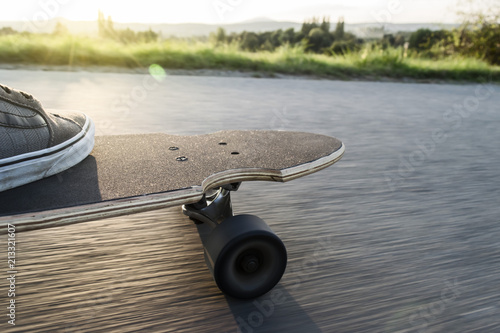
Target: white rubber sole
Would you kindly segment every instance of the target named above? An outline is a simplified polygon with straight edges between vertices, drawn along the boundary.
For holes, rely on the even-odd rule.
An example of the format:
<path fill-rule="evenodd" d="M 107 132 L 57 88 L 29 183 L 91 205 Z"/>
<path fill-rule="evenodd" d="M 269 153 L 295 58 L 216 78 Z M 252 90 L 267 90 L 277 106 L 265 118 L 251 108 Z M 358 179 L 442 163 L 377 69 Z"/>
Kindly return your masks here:
<path fill-rule="evenodd" d="M 68 169 L 77 164 L 87 157 L 94 147 L 94 141 L 95 127 L 91 119 L 87 117 L 83 128 L 80 133 L 69 140 L 58 145 L 50 148 L 5 159 L 0 160 L 0 191 L 4 191 L 10 189 L 51 176 Z"/>

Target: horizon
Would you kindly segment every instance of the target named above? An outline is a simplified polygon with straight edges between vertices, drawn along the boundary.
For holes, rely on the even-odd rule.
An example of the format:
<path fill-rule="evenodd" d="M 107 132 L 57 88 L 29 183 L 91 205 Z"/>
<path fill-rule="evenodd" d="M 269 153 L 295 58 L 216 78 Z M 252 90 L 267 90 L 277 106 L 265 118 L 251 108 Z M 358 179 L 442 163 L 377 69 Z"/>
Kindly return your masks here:
<path fill-rule="evenodd" d="M 117 21 L 111 16 L 113 23 L 120 24 L 155 25 L 210 25 L 214 26 L 237 25 L 248 23 L 264 23 L 268 22 L 302 24 L 306 21 L 311 19 L 313 17 L 308 17 L 301 21 L 283 20 L 276 20 L 264 17 L 256 17 L 256 18 L 243 21 L 215 23 L 191 22 L 180 22 L 176 23 L 166 22 L 150 22 L 128 21 Z M 447 22 L 443 23 L 439 22 L 406 22 L 402 23 L 396 22 L 379 22 L 375 21 L 358 22 L 354 22 L 343 21 L 347 25 L 373 25 L 378 24 L 401 25 L 459 25 L 461 22 Z M 59 20 L 78 23 L 78 22 L 89 23 L 97 22 L 97 16 L 95 19 L 81 20 L 75 20 L 60 16 L 51 18 L 48 21 Z M 19 23 L 30 22 L 25 20 L 0 20 L 1 23 Z M 330 22 L 333 24 L 337 24 L 337 19 L 330 18 Z M 320 15 L 319 19 L 323 19 Z"/>
<path fill-rule="evenodd" d="M 331 22 L 335 22 L 342 16 L 347 24 L 374 23 L 413 24 L 411 23 L 455 24 L 460 22 L 457 5 L 464 6 L 464 0 L 445 0 L 438 2 L 427 0 L 416 2 L 409 0 L 351 0 L 348 5 L 344 5 L 345 1 L 334 0 L 326 4 L 324 0 L 288 0 L 287 9 L 282 8 L 282 2 L 263 0 L 187 0 L 180 2 L 159 4 L 152 0 L 142 0 L 139 4 L 135 3 L 124 5 L 114 0 L 89 0 L 84 2 L 71 0 L 21 0 L 9 5 L 9 9 L 0 12 L 0 21 L 41 21 L 58 18 L 74 21 L 96 21 L 99 9 L 106 17 L 110 16 L 116 23 L 170 24 L 209 24 L 213 25 L 252 22 L 257 22 L 259 18 L 272 21 L 301 23 L 313 17 L 330 17 Z M 494 1 L 482 0 L 475 7 L 484 10 Z"/>

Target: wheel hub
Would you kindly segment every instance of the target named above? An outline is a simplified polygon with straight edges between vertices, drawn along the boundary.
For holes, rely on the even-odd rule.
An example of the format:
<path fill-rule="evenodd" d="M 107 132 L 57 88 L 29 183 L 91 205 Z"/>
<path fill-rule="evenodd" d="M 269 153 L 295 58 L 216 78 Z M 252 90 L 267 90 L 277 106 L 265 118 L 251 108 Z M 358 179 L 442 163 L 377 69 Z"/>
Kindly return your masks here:
<path fill-rule="evenodd" d="M 241 266 L 245 272 L 249 273 L 253 273 L 258 270 L 258 269 L 260 265 L 258 258 L 254 255 L 247 255 L 242 259 L 241 264 Z"/>

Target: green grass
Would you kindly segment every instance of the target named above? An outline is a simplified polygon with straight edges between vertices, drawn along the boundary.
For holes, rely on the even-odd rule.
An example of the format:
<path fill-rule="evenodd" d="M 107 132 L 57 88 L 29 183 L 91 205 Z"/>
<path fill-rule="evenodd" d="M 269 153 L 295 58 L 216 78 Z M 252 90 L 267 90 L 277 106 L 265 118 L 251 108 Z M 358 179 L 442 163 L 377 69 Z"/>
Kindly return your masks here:
<path fill-rule="evenodd" d="M 208 43 L 177 41 L 169 41 L 154 43 L 123 44 L 108 40 L 78 36 L 22 35 L 0 36 L 0 63 L 21 64 L 84 66 L 113 66 L 129 68 L 147 67 L 152 64 L 157 64 L 167 69 L 219 69 L 266 73 L 271 75 L 275 73 L 298 75 L 312 75 L 321 77 L 346 79 L 355 78 L 366 78 L 375 79 L 382 78 L 435 80 L 481 81 L 486 79 L 500 83 L 500 66 L 490 66 L 486 63 L 477 59 L 454 57 L 439 59 L 427 59 L 416 56 L 404 57 L 401 49 L 373 50 L 367 48 L 344 56 L 330 56 L 304 53 L 299 47 L 282 47 L 273 52 L 260 52 L 254 53 L 240 51 L 236 45 L 227 45 L 216 47 Z"/>

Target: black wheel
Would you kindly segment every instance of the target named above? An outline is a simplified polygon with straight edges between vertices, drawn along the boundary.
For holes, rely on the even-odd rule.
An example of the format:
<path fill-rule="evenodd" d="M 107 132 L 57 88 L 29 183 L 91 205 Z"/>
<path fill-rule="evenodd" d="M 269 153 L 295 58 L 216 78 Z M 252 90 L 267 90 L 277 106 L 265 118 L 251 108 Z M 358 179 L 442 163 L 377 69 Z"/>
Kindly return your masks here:
<path fill-rule="evenodd" d="M 262 219 L 252 215 L 237 215 L 227 219 L 217 226 L 210 235 L 205 245 L 205 256 L 207 263 L 220 290 L 230 296 L 237 298 L 255 298 L 268 292 L 279 282 L 286 268 L 287 258 L 286 248 L 282 242 Z"/>

